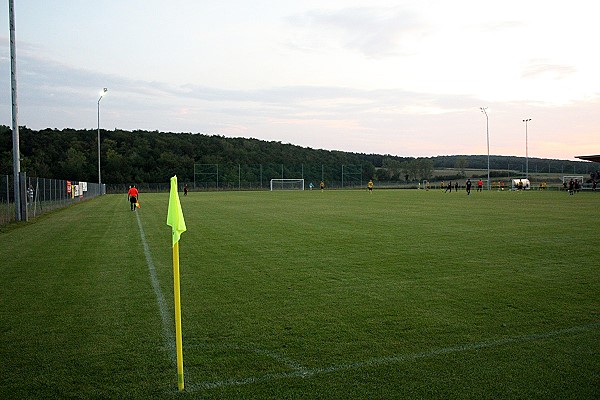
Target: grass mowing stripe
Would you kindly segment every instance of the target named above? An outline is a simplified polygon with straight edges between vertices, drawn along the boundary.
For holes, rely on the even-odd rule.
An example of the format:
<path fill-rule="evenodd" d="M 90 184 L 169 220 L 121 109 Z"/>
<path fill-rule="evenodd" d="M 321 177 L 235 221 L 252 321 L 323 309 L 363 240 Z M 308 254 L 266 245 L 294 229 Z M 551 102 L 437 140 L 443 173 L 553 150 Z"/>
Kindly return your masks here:
<path fill-rule="evenodd" d="M 162 321 L 162 330 L 165 343 L 170 359 L 175 366 L 176 363 L 176 354 L 175 339 L 171 328 L 173 325 L 164 296 L 160 287 L 160 283 L 157 276 L 156 271 L 146 239 L 141 220 L 140 213 L 136 213 L 137 222 L 139 229 L 140 235 L 144 250 L 144 253 L 148 267 L 151 282 L 155 295 Z"/>
<path fill-rule="evenodd" d="M 324 368 L 306 368 L 300 367 L 288 372 L 268 374 L 240 379 L 236 379 L 188 384 L 186 391 L 195 391 L 205 389 L 212 389 L 230 386 L 237 386 L 265 382 L 276 379 L 295 378 L 307 378 L 315 375 L 339 372 L 347 370 L 378 366 L 386 366 L 412 360 L 426 358 L 455 353 L 503 346 L 508 344 L 529 342 L 562 336 L 600 328 L 600 322 L 542 333 L 508 337 L 503 339 L 463 344 L 411 354 L 404 354 L 387 357 L 377 358 L 355 363 L 334 365 Z M 263 353 L 276 359 L 288 362 L 288 358 L 269 353 Z"/>
<path fill-rule="evenodd" d="M 136 213 L 136 217 L 142 243 L 152 286 L 154 291 L 162 321 L 163 335 L 169 355 L 169 357 L 173 364 L 176 365 L 176 350 L 175 339 L 172 331 L 173 321 L 170 315 L 166 301 L 162 292 L 156 270 L 146 238 L 142 224 L 140 213 Z M 298 373 L 303 376 L 311 373 L 303 366 L 291 359 L 280 354 L 254 347 L 247 347 L 243 349 L 253 352 L 257 354 L 266 356 L 284 364 Z"/>
<path fill-rule="evenodd" d="M 164 223 L 168 194 L 146 194 L 143 208 L 132 214 L 125 195 L 109 195 L 62 210 L 0 233 L 0 399 L 34 398 L 147 399 L 182 395 L 191 399 L 290 399 L 389 398 L 462 400 L 469 399 L 600 399 L 600 326 L 600 300 L 600 277 L 596 254 L 598 195 L 593 193 L 570 196 L 559 192 L 445 194 L 439 191 L 389 191 L 367 191 L 192 193 L 181 199 L 188 228 L 181 249 L 182 296 L 187 389 L 191 392 L 178 394 L 175 368 L 168 351 L 167 327 L 157 306 L 163 294 L 163 315 L 173 322 L 171 245 L 169 229 Z"/>

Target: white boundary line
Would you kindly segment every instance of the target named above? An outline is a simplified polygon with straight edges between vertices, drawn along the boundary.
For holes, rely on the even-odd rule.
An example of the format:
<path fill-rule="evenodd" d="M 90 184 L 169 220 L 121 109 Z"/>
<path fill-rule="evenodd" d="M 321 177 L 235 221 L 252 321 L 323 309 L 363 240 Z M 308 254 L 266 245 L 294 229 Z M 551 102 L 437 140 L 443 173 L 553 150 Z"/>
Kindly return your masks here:
<path fill-rule="evenodd" d="M 316 375 L 339 372 L 343 371 L 368 367 L 392 365 L 413 360 L 469 351 L 503 346 L 511 344 L 535 341 L 573 334 L 600 328 L 600 322 L 584 325 L 542 333 L 526 335 L 513 336 L 501 339 L 463 344 L 416 353 L 402 354 L 387 357 L 373 358 L 364 361 L 346 364 L 338 364 L 320 368 L 307 368 L 284 355 L 255 347 L 231 346 L 224 346 L 229 348 L 246 350 L 272 358 L 290 368 L 290 372 L 273 373 L 239 379 L 231 379 L 186 384 L 186 392 L 259 383 L 273 380 L 291 378 L 306 378 Z M 161 316 L 163 336 L 172 363 L 176 366 L 176 357 L 175 340 L 171 327 L 173 323 L 161 289 L 149 248 L 146 240 L 139 213 L 136 216 L 151 281 Z"/>
<path fill-rule="evenodd" d="M 173 334 L 172 328 L 174 325 L 166 302 L 161 289 L 149 248 L 145 236 L 140 217 L 139 212 L 135 212 L 142 242 L 145 256 L 148 267 L 151 283 L 154 291 L 158 306 L 162 322 L 162 333 L 166 348 L 167 348 L 169 357 L 174 366 L 176 364 L 176 349 L 175 338 Z"/>
<path fill-rule="evenodd" d="M 244 352 L 252 353 L 272 359 L 282 364 L 286 367 L 297 372 L 304 374 L 308 374 L 309 369 L 283 354 L 259 348 L 258 346 L 251 345 L 233 345 L 225 344 L 207 345 L 198 344 L 194 345 L 185 346 L 186 349 L 194 349 L 198 348 L 205 349 L 210 349 L 240 351 L 246 351 Z"/>
<path fill-rule="evenodd" d="M 287 372 L 275 373 L 239 379 L 229 379 L 218 381 L 209 381 L 188 385 L 186 391 L 194 391 L 260 383 L 278 379 L 295 378 L 305 378 L 317 375 L 370 367 L 392 365 L 414 360 L 449 354 L 498 347 L 513 344 L 535 341 L 573 334 L 600 328 L 600 322 L 537 334 L 514 336 L 496 340 L 459 344 L 454 346 L 416 353 L 402 354 L 386 357 L 368 359 L 364 361 L 347 364 L 339 364 L 321 368 L 304 368 L 295 363 L 289 366 L 294 370 Z M 268 355 L 281 361 L 289 359 L 269 352 L 254 351 Z"/>

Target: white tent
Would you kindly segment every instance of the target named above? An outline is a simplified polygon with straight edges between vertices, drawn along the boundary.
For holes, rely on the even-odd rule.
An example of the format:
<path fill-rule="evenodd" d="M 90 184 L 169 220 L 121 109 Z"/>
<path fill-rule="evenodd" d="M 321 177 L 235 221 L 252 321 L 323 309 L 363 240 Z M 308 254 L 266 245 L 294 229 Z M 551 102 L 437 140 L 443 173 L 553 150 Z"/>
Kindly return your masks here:
<path fill-rule="evenodd" d="M 530 183 L 529 179 L 520 178 L 518 179 L 512 179 L 512 190 L 518 190 L 523 189 L 527 190 L 531 189 Z"/>

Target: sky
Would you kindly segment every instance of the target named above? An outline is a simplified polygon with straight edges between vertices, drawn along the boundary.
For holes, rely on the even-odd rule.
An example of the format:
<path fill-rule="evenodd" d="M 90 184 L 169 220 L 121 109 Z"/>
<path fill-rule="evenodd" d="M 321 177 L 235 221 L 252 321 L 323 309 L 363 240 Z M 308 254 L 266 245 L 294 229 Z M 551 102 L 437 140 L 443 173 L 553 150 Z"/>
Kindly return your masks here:
<path fill-rule="evenodd" d="M 600 154 L 600 54 L 595 43 L 600 36 L 597 17 L 600 6 L 589 0 L 552 1 L 508 0 L 493 2 L 465 0 L 276 0 L 169 0 L 15 0 L 17 87 L 19 125 L 38 130 L 48 128 L 97 129 L 100 108 L 100 128 L 197 133 L 278 141 L 312 148 L 413 157 L 488 154 L 500 155 L 571 159 L 578 155 Z M 8 0 L 0 19 L 0 123 L 12 127 Z M 99 103 L 100 92 L 105 86 L 109 90 Z"/>

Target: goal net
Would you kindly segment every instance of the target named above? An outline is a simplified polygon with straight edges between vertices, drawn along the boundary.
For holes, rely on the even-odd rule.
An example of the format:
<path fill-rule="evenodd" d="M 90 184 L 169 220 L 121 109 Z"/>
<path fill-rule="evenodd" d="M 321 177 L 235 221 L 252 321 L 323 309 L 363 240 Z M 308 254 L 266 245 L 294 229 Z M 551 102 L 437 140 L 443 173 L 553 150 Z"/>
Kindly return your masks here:
<path fill-rule="evenodd" d="M 304 190 L 304 179 L 271 179 L 270 184 L 270 191 L 279 190 Z"/>
<path fill-rule="evenodd" d="M 577 175 L 565 175 L 567 176 L 563 176 L 562 179 L 563 184 L 566 183 L 568 184 L 571 179 L 574 181 L 579 181 L 577 182 L 582 183 L 583 181 L 583 176 Z"/>

